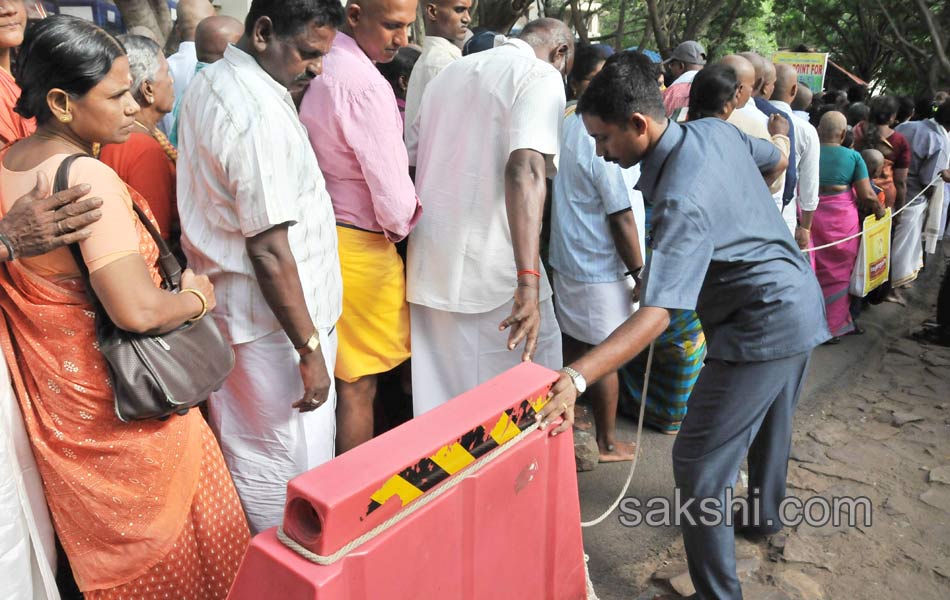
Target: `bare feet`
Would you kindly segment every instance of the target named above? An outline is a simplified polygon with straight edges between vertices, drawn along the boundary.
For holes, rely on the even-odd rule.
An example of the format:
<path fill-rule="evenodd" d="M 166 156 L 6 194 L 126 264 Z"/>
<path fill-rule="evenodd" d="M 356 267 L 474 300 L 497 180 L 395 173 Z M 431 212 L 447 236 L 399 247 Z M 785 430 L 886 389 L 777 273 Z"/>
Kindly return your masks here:
<path fill-rule="evenodd" d="M 893 289 L 885 296 L 884 301 L 887 302 L 895 303 L 901 306 L 906 306 L 906 300 L 901 292 L 897 289 Z"/>
<path fill-rule="evenodd" d="M 599 443 L 600 455 L 599 462 L 604 463 L 621 462 L 632 461 L 636 452 L 636 443 L 617 441 L 612 444 L 606 446 Z"/>
<path fill-rule="evenodd" d="M 589 431 L 593 426 L 592 416 L 588 407 L 584 405 L 575 405 L 575 419 L 573 428 L 578 431 Z"/>

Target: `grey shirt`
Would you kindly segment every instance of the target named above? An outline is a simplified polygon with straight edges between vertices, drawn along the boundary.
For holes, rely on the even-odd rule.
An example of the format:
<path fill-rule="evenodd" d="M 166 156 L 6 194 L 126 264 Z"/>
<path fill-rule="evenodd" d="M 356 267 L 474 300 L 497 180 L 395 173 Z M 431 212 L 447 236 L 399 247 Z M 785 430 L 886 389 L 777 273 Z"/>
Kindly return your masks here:
<path fill-rule="evenodd" d="M 762 361 L 782 358 L 810 350 L 829 338 L 821 290 L 812 268 L 795 242 L 774 203 L 760 171 L 774 166 L 781 158 L 777 148 L 768 141 L 748 137 L 732 125 L 715 117 L 682 124 L 671 122 L 656 146 L 641 162 L 642 172 L 638 187 L 652 206 L 652 255 L 645 272 L 641 306 L 696 310 L 707 336 L 709 358 L 733 361 Z"/>

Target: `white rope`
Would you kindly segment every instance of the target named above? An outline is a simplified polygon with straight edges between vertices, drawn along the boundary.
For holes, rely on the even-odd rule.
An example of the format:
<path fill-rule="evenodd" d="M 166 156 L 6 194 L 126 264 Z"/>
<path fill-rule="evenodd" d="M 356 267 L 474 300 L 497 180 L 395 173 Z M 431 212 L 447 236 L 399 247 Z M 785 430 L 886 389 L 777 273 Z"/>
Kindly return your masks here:
<path fill-rule="evenodd" d="M 938 175 L 912 199 L 901 208 L 894 212 L 888 219 L 892 219 L 905 210 L 917 202 L 929 188 L 933 187 L 936 182 L 942 178 Z M 855 234 L 828 244 L 802 250 L 803 253 L 809 253 L 833 247 L 854 239 L 859 238 L 865 233 L 862 231 Z"/>
<path fill-rule="evenodd" d="M 637 430 L 635 451 L 627 479 L 620 494 L 608 510 L 595 519 L 581 523 L 581 528 L 587 528 L 595 526 L 607 519 L 619 506 L 628 493 L 638 461 L 640 453 L 640 445 L 644 420 L 648 389 L 651 374 L 655 343 L 650 344 L 647 360 L 644 381 L 640 404 L 640 411 Z"/>
<path fill-rule="evenodd" d="M 351 541 L 332 554 L 325 556 L 319 555 L 307 549 L 291 538 L 279 526 L 276 537 L 286 546 L 312 562 L 326 566 L 335 563 L 355 549 L 378 536 L 454 488 L 467 478 L 473 475 L 492 462 L 502 454 L 539 428 L 539 423 L 533 423 L 506 443 L 495 448 L 456 473 L 441 485 L 423 495 L 382 523 Z"/>

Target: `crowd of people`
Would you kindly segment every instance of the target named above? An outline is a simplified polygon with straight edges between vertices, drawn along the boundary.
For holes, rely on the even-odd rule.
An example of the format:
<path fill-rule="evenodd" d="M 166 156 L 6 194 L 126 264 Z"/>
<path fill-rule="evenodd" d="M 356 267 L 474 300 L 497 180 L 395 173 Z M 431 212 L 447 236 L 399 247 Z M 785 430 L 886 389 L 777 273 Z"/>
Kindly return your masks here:
<path fill-rule="evenodd" d="M 811 93 L 792 68 L 747 51 L 710 62 L 698 41 L 681 43 L 662 64 L 639 52 L 576 43 L 569 27 L 554 18 L 530 21 L 513 37 L 470 31 L 472 0 L 422 0 L 426 36 L 421 48 L 408 44 L 418 0 L 254 0 L 244 23 L 215 14 L 208 0 L 180 0 L 176 33 L 181 43 L 171 56 L 149 35 L 114 36 L 82 19 L 56 15 L 29 25 L 23 0 L 0 0 L 0 15 L 12 24 L 0 30 L 0 289 L 2 373 L 0 468 L 10 470 L 3 507 L 17 517 L 0 535 L 23 597 L 54 595 L 57 554 L 86 598 L 225 598 L 251 536 L 281 523 L 288 480 L 366 442 L 381 430 L 379 403 L 391 390 L 411 398 L 413 416 L 421 415 L 526 360 L 561 372 L 538 421 L 553 434 L 593 426 L 602 462 L 632 460 L 637 448 L 616 435 L 617 412 L 645 410 L 648 424 L 677 436 L 673 454 L 674 477 L 685 498 L 720 498 L 748 454 L 750 483 L 774 523 L 784 491 L 794 411 L 814 346 L 863 332 L 855 320 L 867 302 L 900 301 L 946 229 L 950 176 L 950 101 Z M 201 411 L 127 424 L 117 418 L 108 368 L 97 338 L 97 307 L 121 330 L 156 337 L 202 318 L 213 319 L 234 351 L 234 369 Z M 731 527 L 683 527 L 691 576 L 700 598 L 740 598 Z M 860 240 L 837 243 L 859 232 L 864 215 L 884 216 L 896 210 L 890 283 L 867 299 L 848 294 Z M 140 208 L 185 266 L 179 292 L 162 288 L 158 247 L 135 210 Z M 640 395 L 650 343 L 655 349 L 649 398 Z M 66 159 L 74 156 L 65 189 L 50 189 Z M 593 419 L 575 403 L 586 392 Z"/>

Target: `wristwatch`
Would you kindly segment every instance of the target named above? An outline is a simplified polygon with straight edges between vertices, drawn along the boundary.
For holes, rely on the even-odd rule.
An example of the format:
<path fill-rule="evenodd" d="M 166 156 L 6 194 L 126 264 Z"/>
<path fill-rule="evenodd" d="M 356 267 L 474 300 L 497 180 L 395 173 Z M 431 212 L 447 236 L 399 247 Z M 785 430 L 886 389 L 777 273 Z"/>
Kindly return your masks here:
<path fill-rule="evenodd" d="M 296 350 L 301 357 L 312 353 L 318 349 L 320 344 L 318 332 L 315 331 L 303 346 L 295 347 Z"/>
<path fill-rule="evenodd" d="M 579 396 L 587 390 L 587 383 L 585 378 L 576 370 L 570 367 L 563 367 L 561 371 L 569 376 Z"/>

